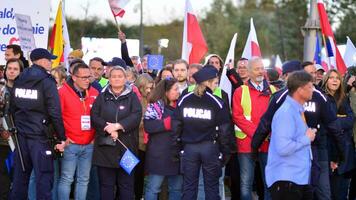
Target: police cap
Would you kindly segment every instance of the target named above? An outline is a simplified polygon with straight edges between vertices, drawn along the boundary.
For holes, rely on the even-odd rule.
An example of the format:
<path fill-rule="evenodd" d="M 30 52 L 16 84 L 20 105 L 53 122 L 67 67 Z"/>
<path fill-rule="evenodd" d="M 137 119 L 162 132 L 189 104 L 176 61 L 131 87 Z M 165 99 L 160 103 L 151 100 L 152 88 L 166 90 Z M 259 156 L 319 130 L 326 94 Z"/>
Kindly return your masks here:
<path fill-rule="evenodd" d="M 194 74 L 193 73 L 193 77 L 198 84 L 204 82 L 204 81 L 212 79 L 217 77 L 218 75 L 218 71 L 214 66 L 210 65 L 205 65 L 204 67 Z"/>

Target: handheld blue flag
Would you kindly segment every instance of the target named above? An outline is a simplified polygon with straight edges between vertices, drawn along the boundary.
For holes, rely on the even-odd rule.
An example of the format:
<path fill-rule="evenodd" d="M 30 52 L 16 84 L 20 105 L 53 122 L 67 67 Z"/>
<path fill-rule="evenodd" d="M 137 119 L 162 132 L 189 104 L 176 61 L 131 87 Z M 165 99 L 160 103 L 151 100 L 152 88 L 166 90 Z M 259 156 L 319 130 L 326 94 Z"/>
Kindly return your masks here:
<path fill-rule="evenodd" d="M 126 151 L 120 160 L 120 166 L 129 174 L 131 174 L 132 171 L 139 162 L 140 162 L 138 158 L 128 149 L 126 149 Z"/>
<path fill-rule="evenodd" d="M 163 67 L 163 62 L 164 58 L 163 55 L 148 55 L 147 62 L 148 69 L 155 70 L 161 70 Z"/>

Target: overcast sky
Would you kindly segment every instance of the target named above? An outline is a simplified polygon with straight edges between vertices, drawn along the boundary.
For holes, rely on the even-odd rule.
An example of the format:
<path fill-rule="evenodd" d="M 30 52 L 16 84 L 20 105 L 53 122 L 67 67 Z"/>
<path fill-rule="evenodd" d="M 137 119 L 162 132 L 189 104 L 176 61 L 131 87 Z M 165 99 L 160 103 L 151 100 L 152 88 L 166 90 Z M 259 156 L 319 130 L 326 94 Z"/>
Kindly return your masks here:
<path fill-rule="evenodd" d="M 184 14 L 184 8 L 185 0 L 143 0 L 143 7 L 144 24 L 148 25 L 160 23 L 168 23 L 174 19 L 182 19 Z M 63 0 L 65 3 L 65 11 L 67 16 L 69 16 L 81 19 L 85 19 L 85 9 L 88 8 L 88 16 L 99 16 L 104 19 L 114 20 L 108 4 L 108 0 Z M 126 12 L 123 18 L 119 20 L 119 23 L 130 25 L 139 24 L 140 20 L 140 0 L 130 0 L 125 8 Z M 213 0 L 190 0 L 194 10 L 198 13 L 203 11 L 209 8 Z M 59 0 L 52 0 L 51 7 L 51 19 L 55 18 Z"/>

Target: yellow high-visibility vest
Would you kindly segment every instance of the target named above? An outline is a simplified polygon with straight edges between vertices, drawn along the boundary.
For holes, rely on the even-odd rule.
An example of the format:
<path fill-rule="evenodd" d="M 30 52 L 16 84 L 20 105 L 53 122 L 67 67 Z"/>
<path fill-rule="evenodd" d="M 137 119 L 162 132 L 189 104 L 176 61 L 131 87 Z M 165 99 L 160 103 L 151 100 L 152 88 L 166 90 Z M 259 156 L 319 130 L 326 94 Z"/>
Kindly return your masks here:
<path fill-rule="evenodd" d="M 247 120 L 251 120 L 251 109 L 252 111 L 251 103 L 251 99 L 250 95 L 249 88 L 247 85 L 243 85 L 241 86 L 242 88 L 241 105 L 243 109 L 244 115 Z M 244 133 L 243 133 L 241 129 L 236 125 L 234 125 L 235 133 L 235 137 L 237 137 L 239 139 L 244 139 L 248 136 Z M 272 85 L 269 86 L 272 94 L 276 92 L 276 88 Z"/>
<path fill-rule="evenodd" d="M 213 95 L 214 95 L 222 99 L 222 89 L 220 87 L 216 87 L 214 91 L 213 90 Z M 190 92 L 194 91 L 194 90 L 196 86 L 195 83 L 194 85 L 190 85 L 188 88 L 188 92 Z"/>

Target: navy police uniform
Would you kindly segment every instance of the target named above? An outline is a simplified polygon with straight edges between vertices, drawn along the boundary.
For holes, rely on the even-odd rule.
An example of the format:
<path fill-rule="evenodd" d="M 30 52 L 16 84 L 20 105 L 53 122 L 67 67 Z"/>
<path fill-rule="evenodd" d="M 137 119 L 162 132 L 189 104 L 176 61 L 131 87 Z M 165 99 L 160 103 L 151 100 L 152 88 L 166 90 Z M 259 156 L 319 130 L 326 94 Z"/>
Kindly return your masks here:
<path fill-rule="evenodd" d="M 183 147 L 181 158 L 182 170 L 184 180 L 183 183 L 183 194 L 182 199 L 185 200 L 197 199 L 197 194 L 199 173 L 201 166 L 203 171 L 206 199 L 211 199 L 215 200 L 220 199 L 219 194 L 219 178 L 221 174 L 223 163 L 223 158 L 231 152 L 229 146 L 229 137 L 232 133 L 229 114 L 228 107 L 221 99 L 214 96 L 209 88 L 200 97 L 191 92 L 183 96 L 179 101 L 173 117 L 172 126 L 173 130 L 179 137 Z M 199 83 L 216 77 L 218 72 L 214 67 L 207 65 L 195 74 L 194 79 Z"/>
<path fill-rule="evenodd" d="M 11 101 L 14 120 L 18 133 L 18 141 L 21 148 L 25 168 L 25 172 L 22 169 L 18 151 L 15 155 L 14 164 L 14 181 L 10 199 L 27 199 L 28 183 L 33 168 L 36 178 L 36 191 L 37 199 L 51 199 L 51 191 L 53 184 L 53 162 L 52 147 L 50 147 L 48 137 L 48 123 L 52 122 L 59 140 L 64 141 L 65 139 L 63 123 L 61 115 L 60 102 L 55 80 L 52 77 L 43 67 L 34 64 L 32 67 L 25 69 L 15 82 Z M 55 58 L 46 49 L 35 49 L 31 54 L 31 60 L 33 56 L 39 59 L 43 58 L 50 59 Z"/>

